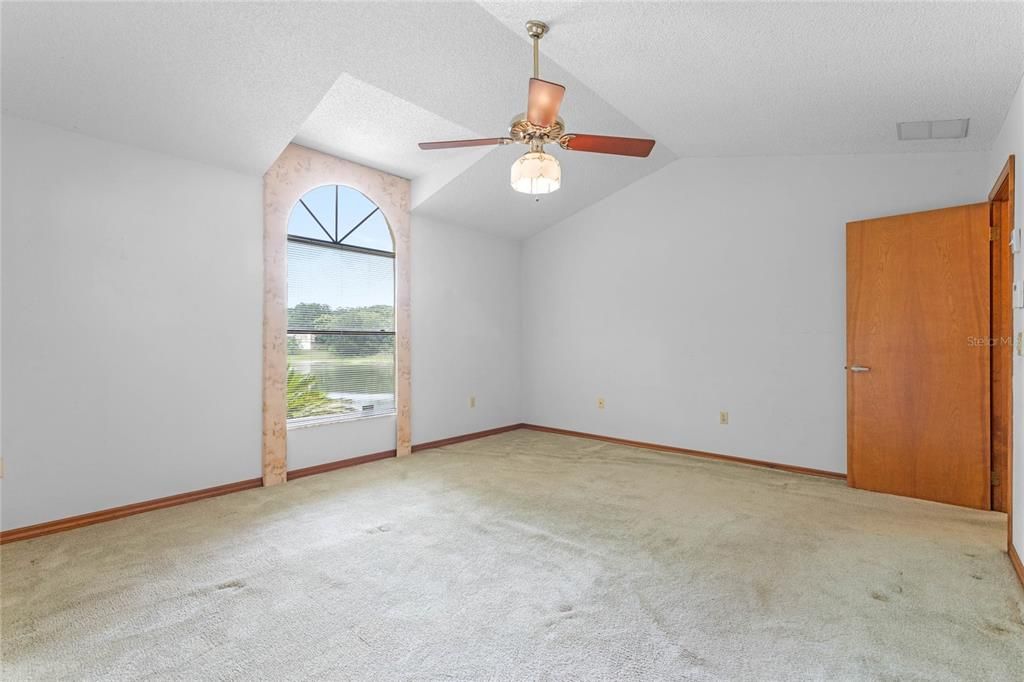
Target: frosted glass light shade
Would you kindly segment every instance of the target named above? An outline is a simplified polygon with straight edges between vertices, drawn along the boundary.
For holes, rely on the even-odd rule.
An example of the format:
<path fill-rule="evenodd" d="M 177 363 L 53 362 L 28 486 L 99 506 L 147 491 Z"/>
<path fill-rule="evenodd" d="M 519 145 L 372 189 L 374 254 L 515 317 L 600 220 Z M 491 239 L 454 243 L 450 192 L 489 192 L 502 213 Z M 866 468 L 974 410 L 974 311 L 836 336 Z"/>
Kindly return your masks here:
<path fill-rule="evenodd" d="M 546 194 L 559 190 L 561 178 L 560 164 L 554 156 L 541 152 L 528 152 L 514 162 L 511 168 L 510 178 L 512 187 L 515 191 L 528 194 Z"/>

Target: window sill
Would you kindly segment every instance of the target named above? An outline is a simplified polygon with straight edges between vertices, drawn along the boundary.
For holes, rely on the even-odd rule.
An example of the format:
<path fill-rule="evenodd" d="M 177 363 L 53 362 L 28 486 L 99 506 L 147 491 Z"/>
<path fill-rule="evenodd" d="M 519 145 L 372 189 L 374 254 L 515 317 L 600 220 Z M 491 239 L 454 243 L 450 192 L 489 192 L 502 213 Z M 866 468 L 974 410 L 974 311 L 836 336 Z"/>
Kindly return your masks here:
<path fill-rule="evenodd" d="M 287 425 L 287 431 L 341 423 L 359 422 L 396 417 L 396 411 L 370 415 L 361 415 L 356 417 L 340 415 L 320 418 L 301 418 L 294 420 L 288 420 Z"/>

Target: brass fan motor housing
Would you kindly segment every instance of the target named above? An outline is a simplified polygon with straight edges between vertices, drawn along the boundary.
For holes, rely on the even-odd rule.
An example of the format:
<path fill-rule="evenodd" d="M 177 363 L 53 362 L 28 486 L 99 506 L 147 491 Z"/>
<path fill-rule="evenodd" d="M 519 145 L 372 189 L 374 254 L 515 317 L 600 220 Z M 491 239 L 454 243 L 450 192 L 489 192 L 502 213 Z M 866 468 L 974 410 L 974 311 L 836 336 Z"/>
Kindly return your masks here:
<path fill-rule="evenodd" d="M 526 114 L 522 113 L 513 118 L 510 124 L 508 137 L 515 143 L 527 144 L 532 146 L 536 144 L 557 144 L 565 131 L 565 121 L 559 116 L 551 127 L 543 128 L 534 125 L 527 120 Z"/>

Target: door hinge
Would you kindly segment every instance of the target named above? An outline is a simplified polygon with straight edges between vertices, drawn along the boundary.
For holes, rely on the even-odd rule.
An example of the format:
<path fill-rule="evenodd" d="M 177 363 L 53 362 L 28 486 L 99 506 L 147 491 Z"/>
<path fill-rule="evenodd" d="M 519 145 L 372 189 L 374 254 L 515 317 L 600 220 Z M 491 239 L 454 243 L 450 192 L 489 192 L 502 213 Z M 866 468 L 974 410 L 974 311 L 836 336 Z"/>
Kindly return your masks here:
<path fill-rule="evenodd" d="M 999 471 L 995 470 L 991 470 L 990 483 L 992 487 L 996 487 L 1001 485 L 1001 482 L 1000 478 Z"/>
<path fill-rule="evenodd" d="M 998 241 L 1000 234 L 999 225 L 990 227 L 989 240 L 992 241 Z"/>

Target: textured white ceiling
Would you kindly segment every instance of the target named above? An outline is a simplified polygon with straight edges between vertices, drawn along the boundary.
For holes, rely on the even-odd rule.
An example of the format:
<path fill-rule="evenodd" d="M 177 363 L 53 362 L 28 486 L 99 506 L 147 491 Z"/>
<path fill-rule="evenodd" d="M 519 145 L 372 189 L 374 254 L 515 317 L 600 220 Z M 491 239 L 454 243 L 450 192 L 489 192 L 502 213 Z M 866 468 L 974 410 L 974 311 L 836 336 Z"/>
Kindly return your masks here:
<path fill-rule="evenodd" d="M 486 135 L 460 126 L 386 91 L 344 74 L 338 79 L 299 130 L 294 142 L 407 178 L 420 178 L 446 169 L 451 169 L 445 176 L 449 180 L 487 153 L 489 149 L 473 148 L 441 150 L 428 154 L 418 150 L 417 143 L 424 140 L 478 138 Z"/>
<path fill-rule="evenodd" d="M 316 57 L 320 41 L 299 38 L 309 33 L 309 13 L 295 13 L 285 4 L 177 3 L 81 3 L 3 2 L 0 65 L 3 111 L 88 134 L 249 172 L 264 172 L 340 74 L 336 64 Z"/>
<path fill-rule="evenodd" d="M 1001 125 L 1024 66 L 1024 3 L 575 3 L 530 1 L 510 3 L 2 3 L 2 92 L 4 111 L 82 132 L 253 173 L 262 173 L 291 139 L 411 178 L 417 211 L 445 220 L 514 237 L 534 233 L 682 155 L 699 156 L 985 150 Z M 651 158 L 643 160 L 556 151 L 563 165 L 563 190 L 536 201 L 508 188 L 508 167 L 521 147 L 422 153 L 414 144 L 421 140 L 504 135 L 509 119 L 524 108 L 532 57 L 522 24 L 533 17 L 549 21 L 553 30 L 542 43 L 542 76 L 568 86 L 563 112 L 571 131 L 652 137 L 660 141 Z M 896 142 L 897 121 L 971 117 L 968 139 Z"/>
<path fill-rule="evenodd" d="M 485 7 L 516 33 L 528 15 L 549 19 L 553 27 L 541 49 L 681 156 L 729 156 L 986 150 L 1001 126 L 1024 68 L 1024 3 L 955 2 L 663 3 L 526 2 L 482 2 Z M 971 118 L 968 139 L 900 142 L 896 138 L 897 121 Z"/>

